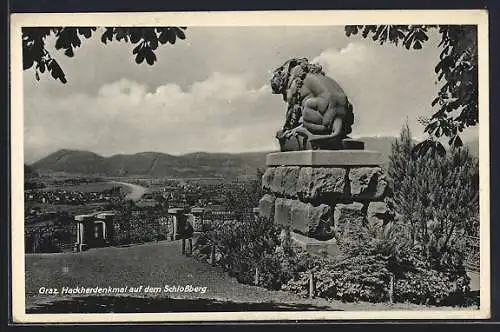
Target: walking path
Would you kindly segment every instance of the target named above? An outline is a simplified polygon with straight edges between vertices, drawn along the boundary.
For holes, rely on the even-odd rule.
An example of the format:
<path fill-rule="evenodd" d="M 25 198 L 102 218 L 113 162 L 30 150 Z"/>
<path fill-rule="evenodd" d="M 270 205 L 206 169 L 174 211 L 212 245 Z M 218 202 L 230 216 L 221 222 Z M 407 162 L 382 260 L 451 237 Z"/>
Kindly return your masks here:
<path fill-rule="evenodd" d="M 240 284 L 219 268 L 180 254 L 180 241 L 163 241 L 126 247 L 112 247 L 93 249 L 79 253 L 33 254 L 26 254 L 26 305 L 28 312 L 157 312 L 282 310 L 358 310 L 427 309 L 422 306 L 407 304 L 382 304 L 330 302 L 323 299 L 310 299 L 282 291 L 270 291 L 260 287 Z M 61 295 L 60 291 L 64 287 L 138 288 L 142 289 L 132 297 L 110 296 Z M 207 287 L 205 292 L 178 292 L 144 293 L 146 287 L 156 287 L 163 290 L 166 284 L 171 291 L 173 286 Z M 40 287 L 60 290 L 58 295 L 39 294 Z"/>

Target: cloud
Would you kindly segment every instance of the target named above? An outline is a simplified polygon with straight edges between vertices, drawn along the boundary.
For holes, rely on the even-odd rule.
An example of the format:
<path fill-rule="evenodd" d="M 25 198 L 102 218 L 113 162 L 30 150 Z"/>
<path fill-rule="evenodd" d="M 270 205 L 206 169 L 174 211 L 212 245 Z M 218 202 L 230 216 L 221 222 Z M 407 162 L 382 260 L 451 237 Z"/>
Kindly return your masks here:
<path fill-rule="evenodd" d="M 416 119 L 420 116 L 432 115 L 431 102 L 436 93 L 434 67 L 437 58 L 437 50 L 429 49 L 425 52 L 411 52 L 400 47 L 375 45 L 375 43 L 362 43 L 358 41 L 350 43 L 342 49 L 327 49 L 312 60 L 321 64 L 327 74 L 339 82 L 354 105 L 355 121 L 353 128 L 353 136 L 378 135 L 397 135 L 403 123 L 408 120 L 411 129 L 417 133 L 422 132 L 422 128 Z"/>
<path fill-rule="evenodd" d="M 74 57 L 69 58 L 64 55 L 64 50 L 55 50 L 55 39 L 50 37 L 46 39 L 46 46 L 51 55 L 55 57 L 67 75 L 68 83 L 64 85 L 54 80 L 48 75 L 41 75 L 41 82 L 36 81 L 34 69 L 25 71 L 24 80 L 25 91 L 29 94 L 41 89 L 52 96 L 59 96 L 69 93 L 84 93 L 95 94 L 102 84 L 115 82 L 124 78 L 146 85 L 150 93 L 158 87 L 170 83 L 178 84 L 185 91 L 195 82 L 202 82 L 214 72 L 240 74 L 251 73 L 253 86 L 258 88 L 267 77 L 267 71 L 273 69 L 280 63 L 291 57 L 313 57 L 327 47 L 334 45 L 346 45 L 347 41 L 343 27 L 305 26 L 243 27 L 188 27 L 185 40 L 180 40 L 174 44 L 163 45 L 157 48 L 157 62 L 152 66 L 145 63 L 136 64 L 132 53 L 134 46 L 128 43 L 114 41 L 104 45 L 99 38 L 104 30 L 98 30 L 92 38 L 82 40 L 82 46 L 77 49 Z"/>
<path fill-rule="evenodd" d="M 149 92 L 144 84 L 125 79 L 102 85 L 96 95 L 74 94 L 63 97 L 51 98 L 43 94 L 31 96 L 26 104 L 25 123 L 25 142 L 27 158 L 35 158 L 60 148 L 87 149 L 106 155 L 117 153 L 131 153 L 143 151 L 161 151 L 176 154 L 198 151 L 229 152 L 275 149 L 273 137 L 282 120 L 282 112 L 284 105 L 279 97 L 272 95 L 269 87 L 265 84 L 256 89 L 248 86 L 246 76 L 214 72 L 205 80 L 193 83 L 186 92 L 175 84 L 168 84 L 157 87 L 154 92 Z"/>

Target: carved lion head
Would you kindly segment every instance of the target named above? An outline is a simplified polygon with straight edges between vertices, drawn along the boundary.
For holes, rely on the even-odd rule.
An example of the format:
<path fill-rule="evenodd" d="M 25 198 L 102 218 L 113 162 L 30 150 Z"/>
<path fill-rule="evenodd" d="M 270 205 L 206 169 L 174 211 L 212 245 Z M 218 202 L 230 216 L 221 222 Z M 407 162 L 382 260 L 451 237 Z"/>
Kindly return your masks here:
<path fill-rule="evenodd" d="M 286 90 L 287 90 L 291 75 L 296 76 L 304 75 L 308 73 L 315 73 L 324 74 L 320 65 L 314 64 L 309 63 L 308 58 L 292 58 L 287 60 L 284 64 L 273 71 L 273 75 L 270 81 L 273 94 L 281 94 L 286 95 Z"/>

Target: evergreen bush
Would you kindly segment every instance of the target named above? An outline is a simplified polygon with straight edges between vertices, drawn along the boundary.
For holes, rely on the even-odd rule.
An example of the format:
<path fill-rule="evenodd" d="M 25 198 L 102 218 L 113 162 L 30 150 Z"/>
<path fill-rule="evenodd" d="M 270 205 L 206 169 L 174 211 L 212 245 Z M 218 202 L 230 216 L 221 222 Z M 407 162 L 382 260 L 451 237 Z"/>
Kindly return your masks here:
<path fill-rule="evenodd" d="M 463 259 L 465 248 L 463 235 L 478 234 L 479 194 L 479 167 L 477 159 L 471 156 L 466 148 L 453 148 L 444 157 L 430 150 L 426 154 L 417 156 L 412 154 L 414 144 L 407 124 L 403 129 L 399 139 L 394 142 L 388 170 L 394 194 L 394 202 L 398 212 L 410 231 L 412 245 L 421 249 L 429 268 L 439 269 L 460 269 Z"/>

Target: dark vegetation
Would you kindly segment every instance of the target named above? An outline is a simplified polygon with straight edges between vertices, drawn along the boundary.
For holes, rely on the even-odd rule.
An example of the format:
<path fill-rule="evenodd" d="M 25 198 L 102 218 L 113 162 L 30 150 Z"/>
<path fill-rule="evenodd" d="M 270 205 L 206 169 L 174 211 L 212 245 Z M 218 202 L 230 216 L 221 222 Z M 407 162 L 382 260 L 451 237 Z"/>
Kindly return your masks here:
<path fill-rule="evenodd" d="M 25 224 L 25 232 L 24 236 L 25 242 L 25 253 L 39 253 L 60 252 L 66 248 L 71 251 L 71 245 L 76 241 L 75 231 L 75 227 L 72 216 L 65 212 L 52 212 L 35 217 L 29 218 Z M 34 219 L 36 219 L 36 223 L 29 223 Z"/>
<path fill-rule="evenodd" d="M 26 70 L 31 68 L 35 68 L 35 77 L 39 81 L 39 74 L 50 73 L 54 79 L 59 80 L 63 83 L 67 82 L 66 75 L 56 60 L 45 47 L 46 38 L 52 36 L 56 39 L 55 48 L 58 50 L 64 50 L 64 55 L 68 57 L 73 57 L 77 48 L 81 47 L 82 39 L 94 38 L 100 32 L 100 41 L 104 44 L 115 41 L 129 43 L 136 45 L 133 50 L 136 63 L 141 64 L 145 60 L 147 64 L 152 65 L 156 62 L 157 58 L 155 52 L 160 45 L 167 44 L 174 44 L 178 39 L 182 40 L 186 38 L 185 33 L 186 27 L 107 27 L 103 28 L 89 27 L 23 27 L 22 32 L 23 58 L 23 69 Z"/>
<path fill-rule="evenodd" d="M 114 233 L 111 244 L 114 245 L 120 245 L 136 243 L 140 243 L 165 240 L 170 238 L 171 233 L 171 224 L 167 217 L 167 212 L 168 206 L 164 204 L 157 206 L 153 208 L 149 207 L 139 207 L 132 201 L 121 201 L 114 209 L 117 213 L 114 224 Z"/>

